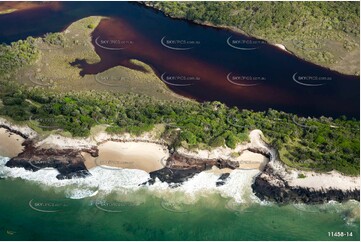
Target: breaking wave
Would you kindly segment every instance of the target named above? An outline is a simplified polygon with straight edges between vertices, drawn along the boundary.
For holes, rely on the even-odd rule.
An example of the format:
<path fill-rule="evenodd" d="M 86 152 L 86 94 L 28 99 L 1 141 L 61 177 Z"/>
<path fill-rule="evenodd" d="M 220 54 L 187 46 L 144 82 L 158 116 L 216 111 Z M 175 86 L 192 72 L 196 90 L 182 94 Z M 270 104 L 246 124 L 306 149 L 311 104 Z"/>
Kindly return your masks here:
<path fill-rule="evenodd" d="M 153 185 L 145 185 L 151 176 L 145 171 L 133 169 L 120 169 L 114 170 L 97 167 L 90 169 L 91 176 L 85 178 L 81 178 L 65 180 L 59 180 L 55 177 L 59 172 L 55 170 L 50 170 L 28 171 L 23 168 L 11 168 L 4 166 L 9 159 L 6 157 L 0 157 L 0 178 L 17 178 L 38 184 L 47 188 L 52 187 L 64 193 L 66 198 L 75 199 L 83 199 L 89 197 L 96 197 L 96 199 L 101 201 L 111 194 L 129 198 L 133 196 L 124 196 L 124 194 L 134 194 L 134 199 L 140 196 L 135 193 L 142 188 L 163 201 L 162 205 L 168 208 L 172 204 L 179 206 L 195 204 L 201 198 L 217 194 L 229 200 L 225 208 L 234 211 L 241 212 L 252 204 L 256 204 L 264 206 L 272 206 L 275 204 L 268 202 L 263 202 L 254 195 L 251 186 L 255 178 L 259 172 L 258 170 L 233 170 L 225 181 L 224 185 L 217 186 L 220 175 L 209 171 L 202 172 L 178 186 L 174 187 L 174 184 L 168 184 L 157 179 Z M 341 214 L 346 224 L 351 226 L 360 218 L 359 209 L 359 202 L 355 201 L 350 201 L 346 203 L 331 202 L 324 204 L 317 205 L 297 204 L 288 205 L 304 213 L 323 213 L 328 212 Z"/>
<path fill-rule="evenodd" d="M 223 197 L 228 197 L 233 199 L 238 203 L 246 203 L 259 200 L 252 192 L 251 185 L 255 176 L 258 174 L 259 170 L 235 170 L 231 172 L 229 177 L 225 180 L 225 184 L 221 186 L 216 185 L 220 175 L 207 171 L 201 172 L 179 186 L 174 188 L 169 184 L 158 180 L 152 185 L 142 185 L 150 179 L 150 175 L 145 171 L 133 169 L 120 169 L 114 170 L 97 167 L 90 169 L 91 176 L 85 178 L 81 178 L 65 180 L 59 180 L 55 177 L 60 173 L 56 170 L 40 170 L 35 172 L 26 170 L 23 168 L 11 168 L 4 166 L 9 159 L 3 156 L 0 160 L 0 176 L 7 178 L 18 178 L 33 182 L 38 184 L 52 187 L 63 188 L 66 197 L 74 199 L 81 199 L 86 197 L 106 195 L 117 191 L 122 192 L 126 191 L 129 192 L 141 189 L 147 189 L 158 196 L 170 196 L 176 193 L 183 193 L 186 197 L 188 201 L 195 201 L 199 195 L 205 195 L 214 193 L 218 193 Z"/>

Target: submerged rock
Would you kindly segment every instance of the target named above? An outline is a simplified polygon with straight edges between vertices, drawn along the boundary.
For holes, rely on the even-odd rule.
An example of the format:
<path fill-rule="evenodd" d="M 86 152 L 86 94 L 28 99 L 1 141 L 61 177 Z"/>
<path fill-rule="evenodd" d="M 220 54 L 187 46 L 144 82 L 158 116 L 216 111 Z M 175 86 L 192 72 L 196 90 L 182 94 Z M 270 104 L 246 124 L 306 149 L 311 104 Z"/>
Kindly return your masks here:
<path fill-rule="evenodd" d="M 230 175 L 230 173 L 225 173 L 221 175 L 218 179 L 216 183 L 217 188 L 218 187 L 224 185 L 228 179 Z"/>

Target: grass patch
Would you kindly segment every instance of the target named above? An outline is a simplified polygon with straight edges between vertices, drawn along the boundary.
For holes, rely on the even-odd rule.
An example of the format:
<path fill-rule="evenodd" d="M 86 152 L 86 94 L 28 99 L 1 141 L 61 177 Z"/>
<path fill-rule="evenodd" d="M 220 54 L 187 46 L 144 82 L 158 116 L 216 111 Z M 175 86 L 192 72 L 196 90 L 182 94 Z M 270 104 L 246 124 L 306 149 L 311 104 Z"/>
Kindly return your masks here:
<path fill-rule="evenodd" d="M 302 173 L 299 173 L 298 176 L 298 178 L 302 179 L 306 178 L 306 175 Z"/>
<path fill-rule="evenodd" d="M 107 91 L 124 94 L 129 93 L 136 93 L 153 97 L 164 100 L 184 100 L 185 98 L 178 95 L 169 90 L 167 86 L 160 80 L 149 66 L 137 60 L 131 60 L 132 63 L 143 68 L 145 72 L 134 70 L 121 66 L 117 66 L 95 75 L 87 75 L 81 76 L 79 67 L 70 65 L 78 60 L 83 60 L 89 65 L 98 63 L 101 59 L 96 53 L 92 44 L 90 35 L 93 29 L 88 26 L 97 26 L 103 17 L 94 16 L 82 19 L 72 24 L 62 33 L 48 33 L 42 38 L 37 38 L 32 41 L 35 50 L 40 53 L 36 56 L 36 61 L 29 62 L 24 65 L 14 67 L 10 75 L 6 79 L 29 86 L 31 88 L 54 92 L 63 93 L 71 91 L 86 91 L 90 90 Z"/>

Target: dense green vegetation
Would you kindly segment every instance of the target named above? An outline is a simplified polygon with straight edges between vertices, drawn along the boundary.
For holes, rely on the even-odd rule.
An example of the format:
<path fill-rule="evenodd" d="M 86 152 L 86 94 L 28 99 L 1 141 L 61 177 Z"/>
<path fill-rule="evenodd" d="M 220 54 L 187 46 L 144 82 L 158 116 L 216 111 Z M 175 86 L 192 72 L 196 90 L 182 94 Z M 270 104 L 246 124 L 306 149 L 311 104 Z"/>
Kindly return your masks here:
<path fill-rule="evenodd" d="M 277 31 L 282 31 L 278 33 L 285 36 L 301 28 L 304 28 L 309 25 L 314 25 L 316 20 L 318 26 L 328 30 L 339 30 L 350 34 L 359 35 L 359 29 L 355 29 L 355 24 L 359 23 L 359 4 L 355 2 L 293 2 L 289 1 L 285 2 L 274 2 L 270 1 L 252 2 L 205 2 L 201 1 L 193 2 L 181 2 L 166 1 L 153 3 L 164 11 L 172 16 L 211 22 L 215 24 L 225 24 L 238 27 L 243 30 L 249 33 L 256 31 L 260 33 L 271 33 Z"/>
<path fill-rule="evenodd" d="M 132 90 L 137 93 L 155 97 L 159 99 L 174 100 L 183 99 L 183 97 L 177 95 L 170 90 L 155 74 L 152 68 L 145 63 L 134 59 L 128 61 L 134 65 L 138 66 L 139 70 L 132 69 L 121 66 L 110 68 L 96 75 L 80 75 L 80 66 L 76 64 L 78 60 L 83 60 L 87 63 L 92 64 L 98 63 L 100 59 L 92 46 L 91 39 L 91 32 L 94 30 L 88 26 L 95 28 L 103 17 L 93 16 L 81 19 L 73 23 L 64 31 L 60 33 L 48 33 L 31 41 L 33 48 L 28 50 L 35 51 L 36 55 L 30 63 L 25 63 L 21 65 L 15 65 L 8 68 L 6 67 L 13 63 L 12 59 L 7 60 L 0 52 L 0 59 L 6 59 L 0 62 L 0 67 L 7 71 L 8 75 L 2 75 L 0 72 L 0 80 L 6 80 L 31 86 L 40 86 L 47 87 L 55 92 L 81 91 L 94 90 L 112 91 L 125 94 Z M 17 55 L 10 52 L 16 49 L 6 45 L 2 46 L 10 53 L 6 55 Z M 16 46 L 22 42 L 16 42 L 11 45 Z M 29 56 L 31 53 L 24 52 Z M 138 71 L 142 69 L 146 71 Z"/>
<path fill-rule="evenodd" d="M 166 124 L 166 129 L 162 135 L 164 139 L 175 137 L 173 141 L 174 146 L 209 148 L 225 145 L 232 148 L 238 143 L 248 140 L 249 131 L 253 129 L 261 129 L 267 141 L 280 150 L 282 160 L 288 165 L 305 169 L 309 168 L 324 171 L 336 169 L 346 174 L 358 175 L 359 171 L 359 121 L 353 120 L 348 120 L 343 117 L 334 120 L 330 118 L 310 119 L 300 118 L 291 114 L 270 110 L 266 112 L 256 112 L 234 108 L 230 108 L 218 102 L 208 102 L 200 104 L 184 101 L 161 101 L 149 97 L 134 94 L 122 95 L 105 92 L 96 92 L 57 94 L 46 93 L 39 89 L 27 90 L 21 87 L 2 83 L 0 95 L 2 102 L 0 109 L 0 115 L 8 116 L 17 121 L 26 121 L 30 125 L 34 125 L 46 130 L 53 129 L 62 129 L 70 132 L 75 136 L 86 136 L 90 134 L 90 128 L 98 124 L 108 124 L 107 132 L 119 133 L 128 132 L 138 135 L 146 131 L 152 130 L 155 124 Z"/>
<path fill-rule="evenodd" d="M 360 14 L 358 2 L 324 2 L 320 1 L 316 2 L 292 1 L 279 2 L 267 1 L 260 1 L 210 2 L 199 1 L 195 2 L 182 2 L 165 1 L 161 2 L 146 2 L 150 5 L 165 12 L 167 14 L 173 17 L 194 20 L 219 26 L 227 26 L 235 28 L 249 35 L 257 37 L 275 43 L 281 43 L 297 55 L 310 61 L 326 66 L 339 67 L 340 70 L 352 74 L 360 70 L 358 63 L 347 71 L 344 68 L 344 64 L 341 60 L 353 60 L 359 56 L 348 55 L 351 51 L 355 51 L 359 49 L 359 28 L 360 24 L 359 19 Z"/>
<path fill-rule="evenodd" d="M 120 94 L 110 90 L 94 92 L 64 92 L 45 90 L 40 87 L 30 88 L 7 81 L 0 80 L 0 114 L 11 118 L 16 121 L 25 122 L 33 128 L 45 130 L 63 130 L 69 132 L 74 136 L 89 136 L 91 128 L 99 124 L 104 124 L 108 125 L 107 131 L 115 133 L 129 132 L 136 135 L 152 130 L 156 124 L 163 124 L 167 127 L 160 137 L 171 142 L 174 147 L 181 146 L 188 148 L 208 148 L 222 146 L 233 148 L 239 143 L 248 141 L 249 130 L 261 129 L 265 135 L 264 139 L 279 150 L 281 159 L 288 165 L 293 167 L 323 171 L 337 170 L 346 174 L 359 175 L 359 152 L 360 148 L 359 121 L 355 120 L 348 120 L 344 117 L 335 120 L 323 117 L 319 118 L 303 118 L 290 114 L 273 110 L 265 112 L 256 112 L 228 107 L 218 102 L 197 103 L 183 100 L 177 101 L 167 101 L 136 94 Z M 34 62 L 42 53 L 35 46 L 35 40 L 30 37 L 26 40 L 15 42 L 8 46 L 0 45 L 0 77 L 11 81 L 12 75 L 21 68 Z M 64 46 L 64 34 L 47 34 L 43 39 L 44 44 L 51 45 Z M 349 29 L 345 24 L 353 19 L 347 16 L 345 21 L 338 27 L 351 34 L 356 34 L 353 29 Z M 202 3 L 198 6 L 228 6 L 229 2 L 219 3 Z M 177 7 L 189 3 L 170 3 Z M 246 4 L 240 1 L 233 4 Z M 53 67 L 52 72 L 57 71 Z"/>
<path fill-rule="evenodd" d="M 34 44 L 35 38 L 29 37 L 25 40 L 21 40 L 14 42 L 10 45 L 0 45 L 0 76 L 7 75 L 16 72 L 19 68 L 29 64 L 33 62 L 38 58 L 39 52 L 37 48 L 36 48 Z"/>
<path fill-rule="evenodd" d="M 54 45 L 62 47 L 64 47 L 65 43 L 65 38 L 63 34 L 61 33 L 48 33 L 46 34 L 45 34 L 43 39 L 45 43 L 48 43 L 50 45 Z"/>

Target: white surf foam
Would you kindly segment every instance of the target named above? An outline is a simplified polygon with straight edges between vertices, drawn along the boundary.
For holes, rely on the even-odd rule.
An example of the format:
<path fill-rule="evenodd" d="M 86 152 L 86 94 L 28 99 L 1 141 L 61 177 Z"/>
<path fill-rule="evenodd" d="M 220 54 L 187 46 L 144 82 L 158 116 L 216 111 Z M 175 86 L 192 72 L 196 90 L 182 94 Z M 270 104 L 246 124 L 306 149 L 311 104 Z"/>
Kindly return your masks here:
<path fill-rule="evenodd" d="M 59 180 L 55 177 L 60 173 L 56 170 L 40 170 L 35 172 L 26 170 L 23 168 L 10 168 L 5 166 L 5 164 L 8 159 L 0 159 L 1 161 L 0 170 L 3 177 L 14 178 L 19 178 L 33 182 L 42 185 L 53 187 L 59 187 L 68 188 L 66 191 L 67 197 L 76 199 L 81 197 L 94 195 L 94 192 L 99 190 L 106 194 L 119 189 L 137 189 L 139 184 L 146 182 L 150 178 L 149 174 L 144 171 L 131 169 L 110 170 L 97 167 L 90 170 L 92 176 L 83 178 Z M 69 190 L 73 189 L 73 191 Z"/>
<path fill-rule="evenodd" d="M 4 166 L 7 162 L 8 161 L 11 159 L 7 157 L 4 157 L 0 156 L 0 166 Z"/>
<path fill-rule="evenodd" d="M 74 188 L 70 188 L 65 191 L 66 198 L 67 197 L 71 199 L 81 199 L 89 197 L 93 197 L 97 195 L 99 191 L 98 190 L 88 189 Z"/>
<path fill-rule="evenodd" d="M 53 187 L 61 187 L 65 189 L 66 198 L 79 199 L 96 195 L 95 193 L 100 192 L 105 195 L 115 191 L 129 192 L 137 190 L 141 188 L 140 184 L 147 182 L 150 177 L 145 171 L 133 169 L 127 169 L 111 170 L 100 167 L 96 167 L 90 170 L 92 176 L 83 178 L 64 180 L 59 180 L 55 177 L 60 173 L 55 170 L 40 170 L 35 172 L 26 170 L 22 168 L 9 168 L 4 165 L 10 159 L 6 158 L 0 158 L 0 170 L 3 176 L 13 178 L 19 178 L 33 182 L 42 185 Z M 169 184 L 161 182 L 158 179 L 155 184 L 147 187 L 151 191 L 161 196 L 166 193 L 169 195 L 176 193 L 183 193 L 187 199 L 184 200 L 194 201 L 200 196 L 214 193 L 218 193 L 222 196 L 231 198 L 240 203 L 255 202 L 259 201 L 252 192 L 251 183 L 259 171 L 257 170 L 233 170 L 223 186 L 216 187 L 216 183 L 220 175 L 209 172 L 201 172 L 178 187 L 174 188 L 170 188 Z"/>
<path fill-rule="evenodd" d="M 253 194 L 251 186 L 254 178 L 259 172 L 258 170 L 233 170 L 230 174 L 224 185 L 216 187 L 216 183 L 220 176 L 219 174 L 215 174 L 210 172 L 202 172 L 196 175 L 192 178 L 185 182 L 181 186 L 174 188 L 169 188 L 169 185 L 167 183 L 163 183 L 158 180 L 153 186 L 149 187 L 149 189 L 155 192 L 159 192 L 184 193 L 189 201 L 194 201 L 200 196 L 204 196 L 208 195 L 212 193 L 218 193 L 227 198 L 232 198 L 238 203 L 259 202 L 259 199 Z"/>

